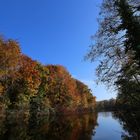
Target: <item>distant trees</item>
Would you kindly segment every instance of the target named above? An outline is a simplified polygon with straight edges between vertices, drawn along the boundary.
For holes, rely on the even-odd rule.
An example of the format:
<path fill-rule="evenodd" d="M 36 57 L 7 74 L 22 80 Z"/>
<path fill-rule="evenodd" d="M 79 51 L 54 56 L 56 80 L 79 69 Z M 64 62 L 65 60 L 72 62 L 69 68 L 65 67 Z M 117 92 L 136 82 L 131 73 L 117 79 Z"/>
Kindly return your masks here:
<path fill-rule="evenodd" d="M 113 99 L 108 100 L 98 101 L 96 104 L 96 109 L 99 111 L 112 111 L 117 109 L 117 107 L 116 100 L 112 98 Z"/>
<path fill-rule="evenodd" d="M 20 48 L 18 43 L 12 40 L 8 40 L 0 39 L 0 105 L 1 109 L 25 109 L 30 110 L 30 114 L 33 111 L 39 112 L 40 111 L 46 111 L 47 113 L 54 112 L 67 112 L 72 111 L 74 112 L 79 110 L 79 108 L 82 110 L 86 109 L 89 110 L 94 108 L 95 104 L 95 97 L 91 93 L 87 86 L 81 82 L 71 77 L 69 73 L 63 66 L 59 65 L 49 65 L 45 66 L 33 60 L 27 56 L 21 53 Z M 32 113 L 35 114 L 37 113 Z"/>
<path fill-rule="evenodd" d="M 116 86 L 119 92 L 118 97 L 118 101 L 127 103 L 133 106 L 140 106 L 140 100 L 139 96 L 140 90 L 140 38 L 140 6 L 138 0 L 116 0 L 112 1 L 108 0 L 104 0 L 102 4 L 101 9 L 99 21 L 99 27 L 98 31 L 95 36 L 95 44 L 91 45 L 91 49 L 85 58 L 92 60 L 93 62 L 97 58 L 101 61 L 97 69 L 97 76 L 99 77 L 99 81 L 106 83 L 110 85 Z"/>

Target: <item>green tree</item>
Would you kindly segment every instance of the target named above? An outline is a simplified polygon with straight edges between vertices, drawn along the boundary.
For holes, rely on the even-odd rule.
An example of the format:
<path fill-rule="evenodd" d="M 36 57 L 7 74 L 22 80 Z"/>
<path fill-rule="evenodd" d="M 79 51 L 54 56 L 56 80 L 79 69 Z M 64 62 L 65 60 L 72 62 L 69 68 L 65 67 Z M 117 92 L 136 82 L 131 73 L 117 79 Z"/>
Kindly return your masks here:
<path fill-rule="evenodd" d="M 139 82 L 140 84 L 140 78 L 139 80 L 140 74 L 140 20 L 140 13 L 139 2 L 136 0 L 116 0 L 112 1 L 108 0 L 104 0 L 101 7 L 101 10 L 99 22 L 99 28 L 95 36 L 95 44 L 91 45 L 91 49 L 87 55 L 86 58 L 92 60 L 90 61 L 94 61 L 97 57 L 100 61 L 100 63 L 97 69 L 97 76 L 99 77 L 99 81 L 106 83 L 110 86 L 111 85 L 116 85 L 119 90 L 126 86 L 128 89 L 124 94 L 124 90 L 122 90 L 121 94 L 126 97 L 131 95 L 133 91 L 131 90 L 135 88 L 131 86 L 127 86 L 133 81 L 133 85 L 140 87 Z M 131 92 L 131 93 L 129 93 L 129 87 Z M 135 94 L 135 96 L 139 96 L 138 94 Z M 124 83 L 120 81 L 125 81 Z M 134 93 L 136 93 L 135 90 L 133 92 Z M 135 97 L 138 98 L 139 100 L 139 97 Z"/>
<path fill-rule="evenodd" d="M 102 4 L 101 9 L 99 23 L 99 28 L 94 38 L 95 40 L 95 44 L 90 46 L 90 50 L 86 57 L 86 58 L 92 60 L 90 61 L 94 61 L 97 57 L 100 61 L 100 63 L 97 69 L 97 74 L 99 78 L 100 81 L 110 83 L 114 83 L 117 79 L 121 72 L 122 66 L 126 64 L 129 59 L 132 59 L 136 61 L 135 63 L 138 64 L 139 62 L 139 57 L 140 33 L 139 10 L 134 7 L 139 7 L 135 0 L 135 6 L 134 6 L 134 2 L 132 2 L 128 0 L 116 0 L 112 1 L 108 0 L 104 0 Z"/>

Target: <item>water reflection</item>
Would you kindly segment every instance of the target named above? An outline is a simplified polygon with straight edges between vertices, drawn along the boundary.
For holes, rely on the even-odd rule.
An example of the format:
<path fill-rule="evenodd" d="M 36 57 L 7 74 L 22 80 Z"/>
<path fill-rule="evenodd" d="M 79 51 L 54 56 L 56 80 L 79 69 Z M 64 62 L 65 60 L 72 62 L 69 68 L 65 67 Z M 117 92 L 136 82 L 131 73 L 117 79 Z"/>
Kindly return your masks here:
<path fill-rule="evenodd" d="M 112 112 L 98 112 L 101 114 L 99 115 L 105 118 L 109 118 L 108 117 L 112 116 Z"/>
<path fill-rule="evenodd" d="M 140 140 L 140 112 L 113 112 L 115 113 L 107 112 L 98 113 L 81 115 L 61 116 L 50 116 L 52 117 L 44 116 L 39 116 L 38 117 L 36 113 L 30 113 L 30 115 L 29 116 L 21 113 L 21 114 L 14 112 L 13 112 L 4 116 L 0 114 L 0 140 Z"/>
<path fill-rule="evenodd" d="M 119 119 L 120 123 L 125 131 L 122 135 L 122 140 L 140 140 L 140 112 L 138 111 L 125 111 L 121 112 L 114 112 L 113 115 L 115 118 Z"/>
<path fill-rule="evenodd" d="M 27 137 L 27 124 L 25 120 L 21 120 L 15 119 L 16 118 L 12 115 L 13 116 L 8 117 L 10 116 L 1 119 L 0 124 L 0 140 L 28 140 Z"/>
<path fill-rule="evenodd" d="M 97 114 L 92 114 L 80 115 L 78 116 L 76 115 L 64 117 L 65 116 L 50 117 L 52 118 L 46 117 L 40 117 L 40 118 L 31 115 L 28 119 L 18 118 L 17 116 L 13 115 L 12 115 L 9 117 L 2 118 L 0 121 L 0 140 L 26 140 L 73 140 L 91 140 L 92 135 L 94 135 L 94 129 L 97 124 Z"/>

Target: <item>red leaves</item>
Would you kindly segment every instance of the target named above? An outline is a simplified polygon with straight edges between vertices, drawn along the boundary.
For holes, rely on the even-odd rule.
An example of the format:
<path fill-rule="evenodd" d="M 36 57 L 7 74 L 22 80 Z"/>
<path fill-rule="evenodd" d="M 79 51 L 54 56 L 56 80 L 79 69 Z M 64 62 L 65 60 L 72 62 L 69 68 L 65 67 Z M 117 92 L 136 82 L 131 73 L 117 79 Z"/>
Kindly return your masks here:
<path fill-rule="evenodd" d="M 7 90 L 11 101 L 11 103 L 13 99 L 13 102 L 17 101 L 20 103 L 22 101 L 18 101 L 18 97 L 20 94 L 24 100 L 30 100 L 30 97 L 34 96 L 38 97 L 38 101 L 39 101 L 43 102 L 43 106 L 46 102 L 47 106 L 49 103 L 51 107 L 57 109 L 63 108 L 67 108 L 75 110 L 80 106 L 82 108 L 88 107 L 88 99 L 92 100 L 93 97 L 88 89 L 88 87 L 81 82 L 72 78 L 72 77 L 67 70 L 63 66 L 59 65 L 52 65 L 44 66 L 33 60 L 27 56 L 22 54 L 20 51 L 19 45 L 17 42 L 10 40 L 6 41 L 0 40 L 0 91 L 4 93 L 4 89 L 3 85 L 6 85 Z"/>

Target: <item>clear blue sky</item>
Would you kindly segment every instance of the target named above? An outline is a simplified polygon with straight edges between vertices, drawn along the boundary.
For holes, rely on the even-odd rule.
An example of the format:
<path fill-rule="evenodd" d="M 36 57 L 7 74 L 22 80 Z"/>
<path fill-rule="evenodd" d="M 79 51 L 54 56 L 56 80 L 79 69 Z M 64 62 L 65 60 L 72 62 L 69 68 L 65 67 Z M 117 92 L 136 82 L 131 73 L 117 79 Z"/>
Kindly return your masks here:
<path fill-rule="evenodd" d="M 89 46 L 92 42 L 90 36 L 94 34 L 97 30 L 98 26 L 97 19 L 99 11 L 99 6 L 102 0 L 0 0 L 0 33 L 4 35 L 6 38 L 10 38 L 15 39 L 20 42 L 22 51 L 25 54 L 29 56 L 33 59 L 38 61 L 44 64 L 60 64 L 65 66 L 72 75 L 74 77 L 86 83 L 93 90 L 93 94 L 97 97 L 97 100 L 108 99 L 115 96 L 115 95 L 106 90 L 103 85 L 97 86 L 94 81 L 96 78 L 95 74 L 95 70 L 97 63 L 91 63 L 83 61 L 83 58 L 87 52 Z"/>

